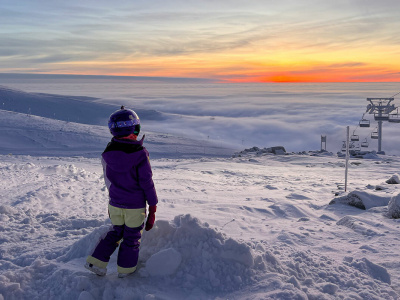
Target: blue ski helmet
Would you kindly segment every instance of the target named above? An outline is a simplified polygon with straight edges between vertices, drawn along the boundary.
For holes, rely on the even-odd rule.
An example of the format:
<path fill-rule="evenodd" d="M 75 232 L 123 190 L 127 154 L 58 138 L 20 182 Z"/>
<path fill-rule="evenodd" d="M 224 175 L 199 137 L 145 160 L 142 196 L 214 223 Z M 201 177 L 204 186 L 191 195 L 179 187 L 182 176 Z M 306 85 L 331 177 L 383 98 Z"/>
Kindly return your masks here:
<path fill-rule="evenodd" d="M 140 120 L 137 114 L 131 109 L 127 109 L 123 106 L 121 106 L 121 109 L 113 113 L 110 117 L 108 122 L 108 126 L 112 135 L 116 137 L 120 137 L 127 136 L 131 134 L 139 135 L 140 129 Z"/>

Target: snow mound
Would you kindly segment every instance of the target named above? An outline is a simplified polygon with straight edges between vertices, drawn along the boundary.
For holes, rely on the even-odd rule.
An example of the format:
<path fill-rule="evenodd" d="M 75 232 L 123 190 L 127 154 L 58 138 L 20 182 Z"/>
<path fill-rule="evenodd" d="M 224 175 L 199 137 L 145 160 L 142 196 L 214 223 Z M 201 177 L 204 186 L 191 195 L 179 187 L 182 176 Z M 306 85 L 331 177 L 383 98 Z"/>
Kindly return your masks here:
<path fill-rule="evenodd" d="M 356 207 L 365 210 L 375 207 L 385 206 L 389 204 L 390 197 L 380 196 L 372 194 L 362 191 L 353 191 L 346 195 L 335 198 L 329 203 L 330 205 L 338 203 L 340 204 L 344 204 Z"/>
<path fill-rule="evenodd" d="M 147 260 L 145 268 L 140 270 L 141 276 L 170 275 L 176 273 L 172 283 L 189 288 L 199 287 L 204 290 L 219 290 L 230 291 L 235 290 L 251 281 L 252 274 L 251 270 L 254 264 L 253 254 L 250 246 L 227 237 L 211 228 L 206 224 L 201 224 L 199 220 L 189 215 L 181 215 L 175 217 L 172 223 L 160 220 L 156 222 L 156 227 L 144 235 L 140 254 L 142 259 Z M 161 261 L 164 259 L 172 259 L 171 263 Z"/>
<path fill-rule="evenodd" d="M 400 184 L 400 178 L 398 174 L 394 174 L 391 178 L 386 181 L 386 183 L 391 184 Z"/>
<path fill-rule="evenodd" d="M 400 194 L 396 195 L 398 196 L 393 196 L 390 201 L 388 205 L 388 213 L 389 217 L 396 219 L 400 218 Z"/>

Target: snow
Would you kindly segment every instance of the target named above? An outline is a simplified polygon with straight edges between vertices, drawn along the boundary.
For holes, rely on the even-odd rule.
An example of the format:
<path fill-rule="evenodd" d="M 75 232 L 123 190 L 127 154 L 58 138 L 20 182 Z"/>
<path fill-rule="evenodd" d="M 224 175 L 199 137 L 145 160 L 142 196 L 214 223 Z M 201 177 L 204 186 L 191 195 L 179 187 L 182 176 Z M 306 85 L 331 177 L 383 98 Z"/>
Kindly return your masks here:
<path fill-rule="evenodd" d="M 398 237 L 400 222 L 393 214 L 399 211 L 399 185 L 385 182 L 400 168 L 400 157 L 383 155 L 367 159 L 352 158 L 349 170 L 349 192 L 344 192 L 344 159 L 329 152 L 308 151 L 279 155 L 258 151 L 246 151 L 232 157 L 236 151 L 208 140 L 190 139 L 151 131 L 146 133 L 145 145 L 149 150 L 159 201 L 154 229 L 143 234 L 137 273 L 123 279 L 117 277 L 116 254 L 112 255 L 106 277 L 98 277 L 83 268 L 86 257 L 111 225 L 107 213 L 107 196 L 99 155 L 111 137 L 104 126 L 83 124 L 2 110 L 0 115 L 0 226 L 0 299 L 290 299 L 400 299 L 400 241 Z M 348 205 L 355 201 L 363 205 L 364 209 Z"/>

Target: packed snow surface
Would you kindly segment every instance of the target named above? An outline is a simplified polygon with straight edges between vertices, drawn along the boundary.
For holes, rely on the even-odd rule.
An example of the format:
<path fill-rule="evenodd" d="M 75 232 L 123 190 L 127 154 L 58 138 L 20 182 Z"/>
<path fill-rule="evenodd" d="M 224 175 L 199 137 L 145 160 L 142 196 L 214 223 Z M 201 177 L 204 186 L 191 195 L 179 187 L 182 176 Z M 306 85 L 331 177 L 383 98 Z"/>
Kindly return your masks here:
<path fill-rule="evenodd" d="M 399 185 L 385 182 L 399 172 L 400 158 L 395 156 L 378 156 L 372 159 L 351 159 L 348 192 L 344 192 L 344 160 L 331 153 L 307 152 L 280 155 L 252 152 L 231 156 L 236 150 L 221 147 L 208 141 L 193 140 L 147 131 L 145 143 L 150 152 L 155 184 L 159 198 L 155 228 L 143 234 L 137 273 L 123 279 L 117 278 L 116 255 L 112 255 L 106 277 L 99 277 L 84 269 L 85 259 L 110 225 L 107 213 L 107 196 L 99 155 L 110 138 L 105 126 L 93 126 L 4 111 L 0 111 L 0 267 L 0 299 L 303 299 L 400 299 L 400 221 L 389 214 L 399 208 Z M 350 205 L 356 200 L 363 204 L 364 210 Z"/>

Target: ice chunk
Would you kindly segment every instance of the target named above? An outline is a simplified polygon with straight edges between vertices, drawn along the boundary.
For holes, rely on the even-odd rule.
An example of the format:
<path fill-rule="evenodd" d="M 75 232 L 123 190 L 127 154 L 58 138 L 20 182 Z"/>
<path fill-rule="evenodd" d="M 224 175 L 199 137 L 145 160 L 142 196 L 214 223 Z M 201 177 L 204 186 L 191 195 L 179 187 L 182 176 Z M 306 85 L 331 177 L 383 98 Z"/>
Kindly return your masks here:
<path fill-rule="evenodd" d="M 182 261 L 182 257 L 179 252 L 172 248 L 168 248 L 160 251 L 154 254 L 150 257 L 146 263 L 146 269 L 150 276 L 163 276 L 170 275 L 174 274 L 177 269 Z"/>

